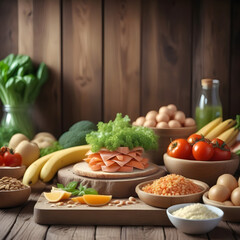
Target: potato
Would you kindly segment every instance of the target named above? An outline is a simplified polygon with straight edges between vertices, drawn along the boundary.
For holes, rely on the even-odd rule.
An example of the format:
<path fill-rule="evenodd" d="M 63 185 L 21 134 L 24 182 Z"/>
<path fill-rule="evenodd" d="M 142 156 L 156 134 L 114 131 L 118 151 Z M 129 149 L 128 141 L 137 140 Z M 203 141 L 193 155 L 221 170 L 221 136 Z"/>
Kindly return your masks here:
<path fill-rule="evenodd" d="M 24 134 L 18 133 L 16 134 L 14 134 L 11 138 L 9 142 L 8 147 L 14 149 L 14 151 L 18 144 L 24 140 L 30 141 L 29 140 Z"/>

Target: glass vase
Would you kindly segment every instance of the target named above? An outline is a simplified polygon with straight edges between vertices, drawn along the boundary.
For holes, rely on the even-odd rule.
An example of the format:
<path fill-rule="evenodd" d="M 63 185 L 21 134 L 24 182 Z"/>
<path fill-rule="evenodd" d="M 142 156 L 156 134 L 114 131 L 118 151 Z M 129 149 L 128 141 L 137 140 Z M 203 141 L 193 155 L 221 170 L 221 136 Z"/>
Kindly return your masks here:
<path fill-rule="evenodd" d="M 34 135 L 34 125 L 32 119 L 31 112 L 32 114 L 32 106 L 30 105 L 22 105 L 18 106 L 4 105 L 3 108 L 3 116 L 1 122 L 1 126 L 5 128 L 11 128 L 25 135 L 30 139 L 32 139 Z"/>

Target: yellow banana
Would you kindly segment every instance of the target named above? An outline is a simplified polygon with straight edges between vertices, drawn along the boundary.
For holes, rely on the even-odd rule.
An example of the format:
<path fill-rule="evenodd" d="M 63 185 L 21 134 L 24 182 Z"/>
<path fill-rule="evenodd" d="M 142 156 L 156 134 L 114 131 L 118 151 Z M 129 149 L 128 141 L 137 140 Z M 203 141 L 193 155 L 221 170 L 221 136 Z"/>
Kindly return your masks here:
<path fill-rule="evenodd" d="M 227 143 L 228 147 L 232 147 L 236 142 L 237 140 L 238 134 L 235 136 Z"/>
<path fill-rule="evenodd" d="M 90 150 L 91 146 L 89 145 L 81 145 L 83 146 L 78 146 L 65 149 L 57 152 L 46 162 L 41 170 L 40 175 L 40 177 L 43 182 L 47 182 L 51 180 L 54 176 L 58 170 L 64 167 L 80 161 L 84 158 L 86 153 Z"/>
<path fill-rule="evenodd" d="M 32 185 L 36 183 L 39 179 L 40 172 L 43 166 L 55 153 L 50 153 L 52 154 L 49 154 L 40 158 L 32 163 L 27 169 L 24 174 L 22 182 L 27 185 Z"/>
<path fill-rule="evenodd" d="M 234 127 L 232 127 L 228 129 L 218 136 L 216 137 L 218 138 L 225 142 L 227 144 L 238 134 L 239 130 Z"/>
<path fill-rule="evenodd" d="M 221 123 L 223 119 L 221 117 L 217 118 L 213 120 L 207 124 L 195 133 L 198 134 L 205 136 L 211 131 L 219 124 Z"/>
<path fill-rule="evenodd" d="M 236 121 L 232 119 L 228 119 L 224 121 L 217 126 L 204 137 L 209 138 L 207 139 L 212 140 L 217 137 L 225 131 L 230 128 L 234 126 L 236 122 Z"/>

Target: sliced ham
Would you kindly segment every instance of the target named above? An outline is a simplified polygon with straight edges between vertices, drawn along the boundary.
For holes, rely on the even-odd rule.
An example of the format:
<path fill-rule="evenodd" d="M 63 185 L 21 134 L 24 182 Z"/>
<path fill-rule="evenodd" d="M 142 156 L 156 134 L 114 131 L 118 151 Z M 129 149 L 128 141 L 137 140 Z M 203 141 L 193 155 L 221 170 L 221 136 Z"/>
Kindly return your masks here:
<path fill-rule="evenodd" d="M 120 160 L 116 157 L 111 160 L 113 161 L 118 164 L 118 165 L 122 167 L 123 166 L 130 161 L 131 161 L 132 158 L 131 157 L 126 155 L 122 155 L 123 159 L 122 157 L 122 160 Z"/>
<path fill-rule="evenodd" d="M 105 166 L 101 166 L 102 171 L 107 172 L 117 172 L 119 170 L 120 166 L 116 164 L 117 165 Z"/>
<path fill-rule="evenodd" d="M 118 155 L 119 153 L 114 151 L 114 152 L 109 151 L 109 152 L 104 151 L 100 151 L 100 155 L 103 160 L 108 160 Z"/>
<path fill-rule="evenodd" d="M 126 166 L 130 166 L 134 167 L 138 169 L 142 169 L 142 170 L 146 168 L 144 167 L 143 163 L 140 162 L 135 160 L 132 160 L 126 164 Z"/>

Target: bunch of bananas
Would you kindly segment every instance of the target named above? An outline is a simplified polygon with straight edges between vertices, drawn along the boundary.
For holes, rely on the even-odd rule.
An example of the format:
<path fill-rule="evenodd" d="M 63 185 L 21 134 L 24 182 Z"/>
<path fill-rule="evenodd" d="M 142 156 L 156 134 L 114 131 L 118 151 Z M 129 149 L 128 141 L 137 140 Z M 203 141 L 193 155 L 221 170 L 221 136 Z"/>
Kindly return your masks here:
<path fill-rule="evenodd" d="M 218 138 L 225 142 L 230 148 L 236 141 L 239 131 L 239 126 L 236 126 L 236 120 L 232 119 L 228 119 L 224 121 L 223 120 L 221 117 L 219 117 L 210 122 L 199 130 L 198 130 L 197 134 L 203 135 L 206 138 L 212 141 L 214 138 Z"/>
<path fill-rule="evenodd" d="M 65 149 L 57 151 L 42 157 L 37 160 L 30 165 L 27 169 L 23 177 L 23 183 L 27 185 L 32 185 L 36 183 L 40 178 L 43 182 L 47 182 L 51 180 L 57 172 L 60 169 L 66 166 L 76 163 L 84 159 L 86 153 L 90 150 L 90 145 L 81 145 L 83 146 L 78 146 Z"/>

